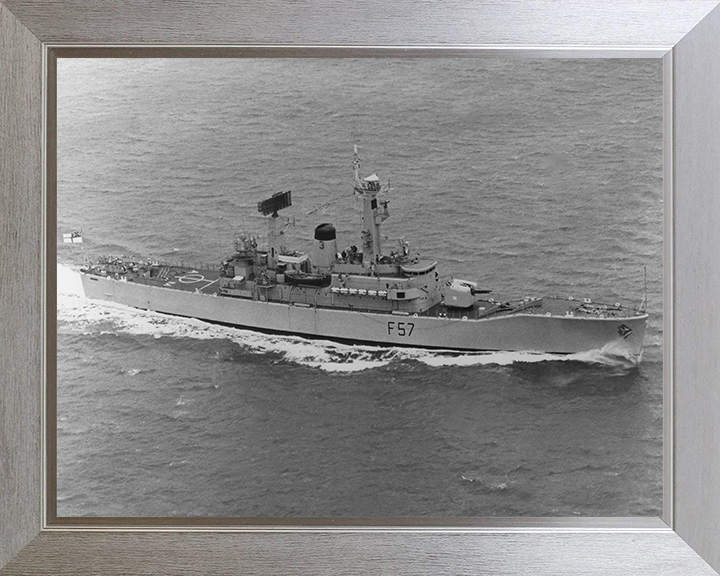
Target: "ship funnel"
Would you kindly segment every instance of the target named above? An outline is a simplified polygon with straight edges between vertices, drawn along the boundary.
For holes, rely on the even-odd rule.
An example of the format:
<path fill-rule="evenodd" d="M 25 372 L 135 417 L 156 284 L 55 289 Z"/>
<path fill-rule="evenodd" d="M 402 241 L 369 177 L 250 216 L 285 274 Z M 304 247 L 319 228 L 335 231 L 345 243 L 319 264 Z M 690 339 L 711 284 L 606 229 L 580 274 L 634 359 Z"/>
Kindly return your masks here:
<path fill-rule="evenodd" d="M 314 247 L 313 264 L 320 268 L 328 269 L 332 267 L 336 261 L 337 255 L 336 228 L 331 224 L 324 223 L 317 226 L 314 233 L 315 244 Z"/>

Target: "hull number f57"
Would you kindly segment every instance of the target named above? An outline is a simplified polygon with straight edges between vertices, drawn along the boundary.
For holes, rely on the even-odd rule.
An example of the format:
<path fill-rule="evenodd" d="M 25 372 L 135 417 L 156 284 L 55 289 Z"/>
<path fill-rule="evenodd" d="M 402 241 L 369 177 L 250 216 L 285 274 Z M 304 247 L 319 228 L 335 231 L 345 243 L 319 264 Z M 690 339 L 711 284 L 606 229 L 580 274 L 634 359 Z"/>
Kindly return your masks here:
<path fill-rule="evenodd" d="M 387 325 L 388 334 L 396 334 L 399 336 L 411 336 L 414 329 L 415 324 L 411 322 L 388 322 Z"/>

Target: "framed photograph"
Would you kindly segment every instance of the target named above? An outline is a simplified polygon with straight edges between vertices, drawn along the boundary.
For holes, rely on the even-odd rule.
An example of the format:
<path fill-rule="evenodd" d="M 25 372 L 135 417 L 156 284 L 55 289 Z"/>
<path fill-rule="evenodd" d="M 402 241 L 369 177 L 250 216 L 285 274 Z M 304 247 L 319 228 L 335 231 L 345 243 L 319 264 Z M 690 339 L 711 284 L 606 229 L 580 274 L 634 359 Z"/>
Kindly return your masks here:
<path fill-rule="evenodd" d="M 711 479 L 720 466 L 712 442 L 717 432 L 714 328 L 716 305 L 707 299 L 720 273 L 711 262 L 718 105 L 711 96 L 720 76 L 711 54 L 720 24 L 716 2 L 668 3 L 662 8 L 619 3 L 613 22 L 577 47 L 579 30 L 568 24 L 561 43 L 518 22 L 510 37 L 502 26 L 438 28 L 431 46 L 406 30 L 387 45 L 382 17 L 373 40 L 360 47 L 357 28 L 349 25 L 333 45 L 315 46 L 323 33 L 306 29 L 288 46 L 277 23 L 231 31 L 226 24 L 254 11 L 223 5 L 222 14 L 197 11 L 207 46 L 178 46 L 179 20 L 165 33 L 144 28 L 139 12 L 123 14 L 133 32 L 98 23 L 82 33 L 72 17 L 90 13 L 65 4 L 54 29 L 46 13 L 16 1 L 0 7 L 7 56 L 3 60 L 4 133 L 12 151 L 1 176 L 10 183 L 4 239 L 3 341 L 4 477 L 14 496 L 0 502 L 10 522 L 0 560 L 9 574 L 54 572 L 59 563 L 78 574 L 94 571 L 228 573 L 375 571 L 523 573 L 532 561 L 535 573 L 715 573 L 720 506 Z M 464 21 L 481 21 L 498 7 L 468 6 Z M 585 8 L 548 6 L 547 23 Z M 640 14 L 659 23 L 637 37 Z"/>

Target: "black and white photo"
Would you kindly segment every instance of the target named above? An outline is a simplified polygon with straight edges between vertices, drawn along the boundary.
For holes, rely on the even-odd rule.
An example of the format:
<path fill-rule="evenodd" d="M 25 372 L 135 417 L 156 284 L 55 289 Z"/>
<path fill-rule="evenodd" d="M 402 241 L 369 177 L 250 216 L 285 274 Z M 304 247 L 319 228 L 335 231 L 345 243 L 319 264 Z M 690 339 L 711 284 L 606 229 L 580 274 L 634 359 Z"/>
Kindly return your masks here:
<path fill-rule="evenodd" d="M 642 60 L 389 59 L 61 59 L 58 63 L 58 359 L 58 515 L 63 516 L 349 517 L 658 516 L 662 507 L 663 321 L 662 62 Z"/>

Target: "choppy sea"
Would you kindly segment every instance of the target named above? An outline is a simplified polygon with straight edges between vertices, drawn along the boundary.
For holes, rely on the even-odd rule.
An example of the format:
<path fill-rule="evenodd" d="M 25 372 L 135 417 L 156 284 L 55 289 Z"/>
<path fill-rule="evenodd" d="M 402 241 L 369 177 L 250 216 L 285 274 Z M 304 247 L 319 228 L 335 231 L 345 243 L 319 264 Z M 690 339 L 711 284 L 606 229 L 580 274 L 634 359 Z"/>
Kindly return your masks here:
<path fill-rule="evenodd" d="M 58 514 L 62 516 L 659 516 L 662 508 L 662 71 L 658 60 L 378 59 L 346 60 L 194 59 L 60 60 L 58 64 L 58 234 L 82 228 L 84 244 L 58 246 Z M 278 191 L 293 190 L 287 245 L 308 249 L 316 224 L 334 222 L 341 246 L 359 243 L 360 208 L 352 195 L 352 145 L 359 145 L 363 173 L 390 179 L 390 218 L 383 227 L 388 247 L 404 236 L 414 251 L 435 258 L 444 274 L 470 279 L 507 296 L 553 294 L 640 303 L 646 267 L 649 319 L 642 362 L 635 364 L 593 353 L 565 357 L 516 353 L 461 353 L 355 346 L 227 328 L 84 299 L 76 271 L 85 259 L 107 254 L 146 256 L 189 262 L 219 262 L 231 252 L 233 239 L 244 231 L 266 234 L 255 204 Z"/>

